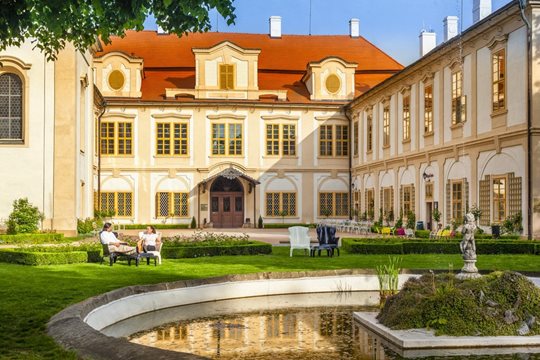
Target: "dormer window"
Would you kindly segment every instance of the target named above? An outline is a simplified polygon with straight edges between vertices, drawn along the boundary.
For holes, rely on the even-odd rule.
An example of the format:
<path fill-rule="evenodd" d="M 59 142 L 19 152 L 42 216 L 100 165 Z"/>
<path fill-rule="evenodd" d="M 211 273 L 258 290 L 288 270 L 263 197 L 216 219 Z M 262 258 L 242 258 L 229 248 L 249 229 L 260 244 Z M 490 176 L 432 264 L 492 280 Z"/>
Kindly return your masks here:
<path fill-rule="evenodd" d="M 230 90 L 234 89 L 234 65 L 230 64 L 220 64 L 219 67 L 219 85 L 221 90 Z"/>

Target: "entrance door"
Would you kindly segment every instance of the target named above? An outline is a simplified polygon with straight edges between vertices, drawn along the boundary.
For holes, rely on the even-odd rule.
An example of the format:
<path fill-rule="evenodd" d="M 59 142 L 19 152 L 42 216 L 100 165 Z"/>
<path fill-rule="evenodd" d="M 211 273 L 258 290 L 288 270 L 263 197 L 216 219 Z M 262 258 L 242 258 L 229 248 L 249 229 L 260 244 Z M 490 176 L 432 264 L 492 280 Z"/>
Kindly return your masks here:
<path fill-rule="evenodd" d="M 244 210 L 244 197 L 242 185 L 236 178 L 232 180 L 221 177 L 214 181 L 211 187 L 210 218 L 215 228 L 234 228 L 243 226 Z"/>
<path fill-rule="evenodd" d="M 432 202 L 427 202 L 426 205 L 426 229 L 428 230 L 432 230 L 432 210 L 433 212 L 432 206 Z"/>

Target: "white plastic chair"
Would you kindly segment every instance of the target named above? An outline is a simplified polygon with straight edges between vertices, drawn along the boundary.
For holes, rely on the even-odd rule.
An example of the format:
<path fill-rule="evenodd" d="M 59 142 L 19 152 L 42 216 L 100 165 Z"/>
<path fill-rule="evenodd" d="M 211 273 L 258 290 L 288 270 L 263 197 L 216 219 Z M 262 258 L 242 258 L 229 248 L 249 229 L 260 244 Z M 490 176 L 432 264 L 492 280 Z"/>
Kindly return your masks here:
<path fill-rule="evenodd" d="M 311 240 L 308 234 L 309 229 L 306 227 L 296 226 L 292 226 L 294 227 L 289 227 L 290 250 L 290 258 L 293 254 L 293 249 L 303 249 L 309 251 L 310 249 L 310 242 Z"/>

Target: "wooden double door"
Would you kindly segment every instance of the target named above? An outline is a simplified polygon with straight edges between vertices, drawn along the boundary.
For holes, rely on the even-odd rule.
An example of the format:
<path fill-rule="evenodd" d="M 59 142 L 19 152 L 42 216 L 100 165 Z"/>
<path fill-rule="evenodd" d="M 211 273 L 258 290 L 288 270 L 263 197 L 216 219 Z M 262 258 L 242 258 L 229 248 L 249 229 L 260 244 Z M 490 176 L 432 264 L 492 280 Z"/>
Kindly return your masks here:
<path fill-rule="evenodd" d="M 215 228 L 235 228 L 243 226 L 244 212 L 244 196 L 243 192 L 213 192 L 211 195 L 210 207 L 211 215 L 211 220 Z"/>

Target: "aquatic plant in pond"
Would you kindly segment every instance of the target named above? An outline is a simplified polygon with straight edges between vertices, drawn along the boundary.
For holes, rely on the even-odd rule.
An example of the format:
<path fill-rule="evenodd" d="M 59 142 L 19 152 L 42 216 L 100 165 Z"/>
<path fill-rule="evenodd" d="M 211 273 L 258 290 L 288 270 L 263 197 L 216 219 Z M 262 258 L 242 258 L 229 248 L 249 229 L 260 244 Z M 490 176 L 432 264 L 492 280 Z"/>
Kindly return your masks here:
<path fill-rule="evenodd" d="M 399 274 L 401 270 L 402 257 L 389 257 L 389 260 L 387 264 L 377 266 L 376 269 L 379 282 L 380 303 L 381 307 L 384 306 L 385 302 L 388 297 L 398 293 Z"/>

